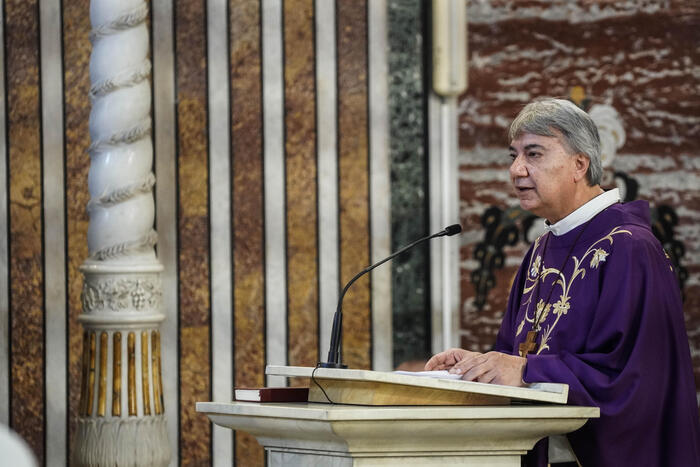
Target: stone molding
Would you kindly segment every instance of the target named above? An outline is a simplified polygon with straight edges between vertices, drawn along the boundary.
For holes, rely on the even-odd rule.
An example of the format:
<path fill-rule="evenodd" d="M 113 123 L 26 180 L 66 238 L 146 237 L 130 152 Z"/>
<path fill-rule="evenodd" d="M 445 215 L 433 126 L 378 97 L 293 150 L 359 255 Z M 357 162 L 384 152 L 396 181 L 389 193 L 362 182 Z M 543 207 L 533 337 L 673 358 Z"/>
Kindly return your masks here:
<path fill-rule="evenodd" d="M 80 417 L 78 421 L 77 436 L 85 442 L 76 445 L 73 455 L 76 465 L 94 467 L 107 465 L 128 466 L 164 466 L 168 464 L 170 456 L 168 445 L 166 416 L 161 415 L 153 416 L 121 418 L 117 417 L 97 418 Z M 99 445 L 99 449 L 94 448 Z"/>
<path fill-rule="evenodd" d="M 101 277 L 86 274 L 81 295 L 84 313 L 92 313 L 108 311 L 118 312 L 123 311 L 143 311 L 160 310 L 162 306 L 162 287 L 159 275 L 145 276 L 132 275 L 118 279 L 113 276 Z"/>

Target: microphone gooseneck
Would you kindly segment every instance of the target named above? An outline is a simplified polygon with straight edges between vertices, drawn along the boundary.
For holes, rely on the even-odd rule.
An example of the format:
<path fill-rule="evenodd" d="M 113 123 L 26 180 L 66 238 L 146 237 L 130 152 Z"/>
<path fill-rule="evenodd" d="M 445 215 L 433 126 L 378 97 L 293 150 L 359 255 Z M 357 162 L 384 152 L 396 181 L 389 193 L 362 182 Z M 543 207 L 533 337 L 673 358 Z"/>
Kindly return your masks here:
<path fill-rule="evenodd" d="M 368 272 L 421 243 L 436 237 L 451 236 L 461 232 L 462 229 L 460 224 L 452 224 L 441 231 L 419 239 L 400 249 L 378 262 L 364 269 L 353 277 L 344 287 L 340 295 L 333 321 L 330 345 L 328 355 L 328 361 L 319 363 L 319 367 L 330 368 L 347 368 L 347 366 L 342 364 L 341 348 L 342 332 L 342 304 L 344 296 L 348 289 L 355 281 Z"/>
<path fill-rule="evenodd" d="M 462 228 L 460 224 L 452 224 L 444 229 L 443 231 L 435 235 L 436 236 L 451 236 L 461 232 Z M 444 232 L 444 234 L 441 233 Z"/>

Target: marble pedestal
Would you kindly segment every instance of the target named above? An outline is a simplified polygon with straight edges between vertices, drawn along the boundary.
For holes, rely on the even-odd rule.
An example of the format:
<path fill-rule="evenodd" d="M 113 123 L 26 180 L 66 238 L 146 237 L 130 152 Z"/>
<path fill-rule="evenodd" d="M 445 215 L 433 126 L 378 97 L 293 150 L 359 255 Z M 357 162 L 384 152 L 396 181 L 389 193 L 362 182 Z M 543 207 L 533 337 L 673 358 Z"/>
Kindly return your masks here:
<path fill-rule="evenodd" d="M 538 441 L 546 436 L 567 433 L 581 427 L 588 419 L 599 416 L 599 408 L 542 405 L 498 406 L 368 407 L 305 403 L 197 402 L 196 411 L 207 415 L 217 425 L 251 433 L 268 452 L 269 466 L 367 466 L 410 465 L 433 466 L 455 465 L 468 466 L 520 466 L 520 457 Z"/>

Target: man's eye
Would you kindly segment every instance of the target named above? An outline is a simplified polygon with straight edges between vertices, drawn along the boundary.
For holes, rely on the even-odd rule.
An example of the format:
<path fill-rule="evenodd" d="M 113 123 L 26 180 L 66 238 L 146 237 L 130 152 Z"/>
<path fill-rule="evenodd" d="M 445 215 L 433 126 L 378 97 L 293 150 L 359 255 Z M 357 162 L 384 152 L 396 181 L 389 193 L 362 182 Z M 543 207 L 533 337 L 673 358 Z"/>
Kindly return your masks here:
<path fill-rule="evenodd" d="M 511 159 L 515 160 L 515 159 L 517 156 L 518 155 L 514 153 L 510 153 L 509 156 Z"/>
<path fill-rule="evenodd" d="M 533 151 L 527 153 L 528 157 L 536 157 L 540 155 L 540 153 Z"/>

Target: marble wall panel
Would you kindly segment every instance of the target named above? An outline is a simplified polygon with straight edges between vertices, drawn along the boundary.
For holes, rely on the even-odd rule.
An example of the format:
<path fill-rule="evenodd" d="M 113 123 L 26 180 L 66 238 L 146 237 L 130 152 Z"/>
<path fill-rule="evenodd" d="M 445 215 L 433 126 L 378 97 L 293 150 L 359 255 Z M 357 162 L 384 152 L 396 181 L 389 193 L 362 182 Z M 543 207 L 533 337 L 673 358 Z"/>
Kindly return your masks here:
<path fill-rule="evenodd" d="M 64 97 L 65 191 L 70 195 L 65 197 L 67 256 L 68 340 L 69 377 L 68 382 L 68 445 L 72 446 L 77 423 L 81 380 L 80 369 L 83 330 L 78 321 L 78 317 L 82 310 L 81 295 L 83 280 L 79 267 L 88 255 L 86 239 L 89 219 L 86 209 L 89 198 L 87 182 L 90 159 L 87 151 L 90 141 L 88 126 L 90 107 L 88 95 L 90 86 L 89 71 L 89 62 L 91 47 L 89 39 L 90 19 L 86 13 L 89 9 L 89 0 L 76 0 L 62 3 L 64 54 Z"/>
<path fill-rule="evenodd" d="M 391 161 L 391 208 L 392 252 L 428 234 L 428 178 L 426 146 L 427 113 L 426 78 L 424 67 L 426 41 L 426 3 L 418 0 L 388 1 L 389 81 L 390 141 Z M 429 244 L 424 244 L 392 260 L 392 278 L 393 362 L 395 366 L 407 361 L 426 359 L 430 354 L 429 279 Z"/>
<path fill-rule="evenodd" d="M 44 439 L 45 435 L 44 366 L 44 346 L 43 277 L 41 150 L 39 61 L 38 46 L 39 39 L 38 2 L 17 0 L 4 2 L 7 103 L 7 135 L 9 190 L 9 257 L 10 309 L 10 425 L 29 445 L 41 463 L 45 460 Z"/>
<path fill-rule="evenodd" d="M 80 365 L 83 333 L 79 318 L 83 277 L 78 269 L 87 257 L 89 143 L 90 0 L 62 2 L 68 369 L 65 371 L 69 407 L 55 407 L 43 398 L 52 381 L 46 381 L 44 354 L 39 1 L 5 1 L 9 215 L 10 355 L 5 357 L 11 371 L 9 417 L 14 428 L 30 443 L 42 462 L 47 459 L 44 413 L 62 411 L 67 423 L 69 456 L 74 442 L 80 393 Z M 172 131 L 176 177 L 158 177 L 159 186 L 171 186 L 178 199 L 158 201 L 177 212 L 177 241 L 159 246 L 159 254 L 178 255 L 177 276 L 163 275 L 173 292 L 177 288 L 177 309 L 162 310 L 174 321 L 171 339 L 164 339 L 163 358 L 172 363 L 177 379 L 168 409 L 173 430 L 169 439 L 178 463 L 196 466 L 231 462 L 218 450 L 206 417 L 193 412 L 195 401 L 211 400 L 210 213 L 218 207 L 209 199 L 206 2 L 181 0 L 172 4 L 174 22 L 153 29 L 162 34 L 172 34 L 175 54 L 171 69 L 163 70 L 163 62 L 155 77 L 161 87 L 172 78 L 175 96 L 154 92 L 155 108 L 174 107 L 176 124 L 163 130 L 164 115 L 152 115 L 161 124 L 160 131 Z M 229 0 L 234 386 L 264 386 L 266 336 L 261 1 Z M 288 321 L 281 323 L 295 339 L 288 339 L 287 357 L 292 364 L 311 365 L 318 360 L 318 231 L 315 29 L 313 0 L 295 0 L 278 4 L 283 9 Z M 337 5 L 339 249 L 344 282 L 370 263 L 367 50 L 367 2 L 340 0 Z M 368 276 L 353 286 L 345 301 L 345 362 L 356 369 L 370 367 L 370 289 Z M 235 465 L 264 465 L 264 452 L 251 435 L 235 434 Z"/>
<path fill-rule="evenodd" d="M 284 2 L 284 62 L 286 203 L 288 294 L 288 335 L 293 337 L 288 340 L 288 360 L 290 365 L 305 366 L 314 366 L 318 360 L 318 260 L 317 223 L 316 116 L 314 24 L 314 2 L 310 0 L 289 0 Z"/>
<path fill-rule="evenodd" d="M 262 154 L 260 6 L 255 2 L 244 0 L 231 0 L 229 4 L 231 87 L 231 120 L 233 201 L 233 261 L 234 281 L 233 285 L 234 313 L 234 357 L 235 385 L 243 387 L 259 387 L 264 385 L 265 348 L 264 335 L 264 245 L 263 222 L 263 177 Z M 252 435 L 237 431 L 235 441 L 235 465 L 263 465 L 265 452 Z"/>
<path fill-rule="evenodd" d="M 179 279 L 180 381 L 180 460 L 182 465 L 201 465 L 211 460 L 211 427 L 207 418 L 195 412 L 195 402 L 211 400 L 210 292 L 209 287 L 209 238 L 207 104 L 206 1 L 187 1 L 175 2 L 175 23 L 177 122 L 178 224 L 179 237 L 178 260 Z"/>
<path fill-rule="evenodd" d="M 660 8 L 652 14 L 646 13 L 640 4 L 638 10 L 616 15 L 595 14 L 596 7 L 609 2 L 590 2 L 581 0 L 572 3 L 587 11 L 579 17 L 568 11 L 569 5 L 553 3 L 550 7 L 542 6 L 544 18 L 521 15 L 506 16 L 494 12 L 488 15 L 483 11 L 485 3 L 492 3 L 495 10 L 503 9 L 498 2 L 484 2 L 469 9 L 470 87 L 460 100 L 460 146 L 466 148 L 476 145 L 502 145 L 505 127 L 525 102 L 542 95 L 567 96 L 573 86 L 583 86 L 593 102 L 612 104 L 619 112 L 628 131 L 624 151 L 634 153 L 679 154 L 685 151 L 696 151 L 700 148 L 698 120 L 697 77 L 695 71 L 699 53 L 696 49 L 685 45 L 698 41 L 699 7 L 675 5 Z M 550 20 L 545 17 L 555 15 L 562 19 Z"/>
<path fill-rule="evenodd" d="M 340 208 L 339 212 L 340 260 L 340 281 L 343 285 L 369 264 L 369 192 L 367 121 L 368 117 L 367 94 L 367 21 L 365 1 L 337 0 L 337 58 L 338 82 L 338 159 Z M 347 293 L 343 303 L 343 360 L 351 368 L 369 368 L 371 364 L 370 357 L 370 294 L 369 277 L 365 276 L 357 281 Z"/>
<path fill-rule="evenodd" d="M 671 205 L 678 216 L 674 237 L 686 246 L 680 263 L 687 271 L 684 309 L 696 373 L 696 380 L 700 388 L 700 246 L 697 240 L 700 215 L 700 138 L 700 78 L 696 70 L 700 61 L 700 48 L 687 46 L 700 40 L 700 6 L 691 2 L 646 2 L 566 1 L 517 3 L 489 0 L 469 3 L 469 89 L 459 100 L 461 181 L 460 188 L 462 220 L 468 231 L 462 236 L 462 343 L 469 348 L 489 348 L 506 302 L 509 281 L 526 247 L 522 242 L 508 252 L 505 268 L 496 274 L 497 286 L 491 291 L 484 311 L 476 312 L 472 306 L 474 288 L 469 276 L 477 267 L 472 250 L 483 234 L 479 227 L 480 215 L 491 205 L 505 207 L 518 205 L 508 185 L 505 131 L 510 121 L 526 102 L 541 95 L 568 96 L 574 86 L 582 86 L 590 104 L 608 104 L 616 109 L 626 133 L 626 142 L 619 150 L 608 172 L 622 171 L 639 183 L 638 198 L 648 200 L 652 206 Z"/>

